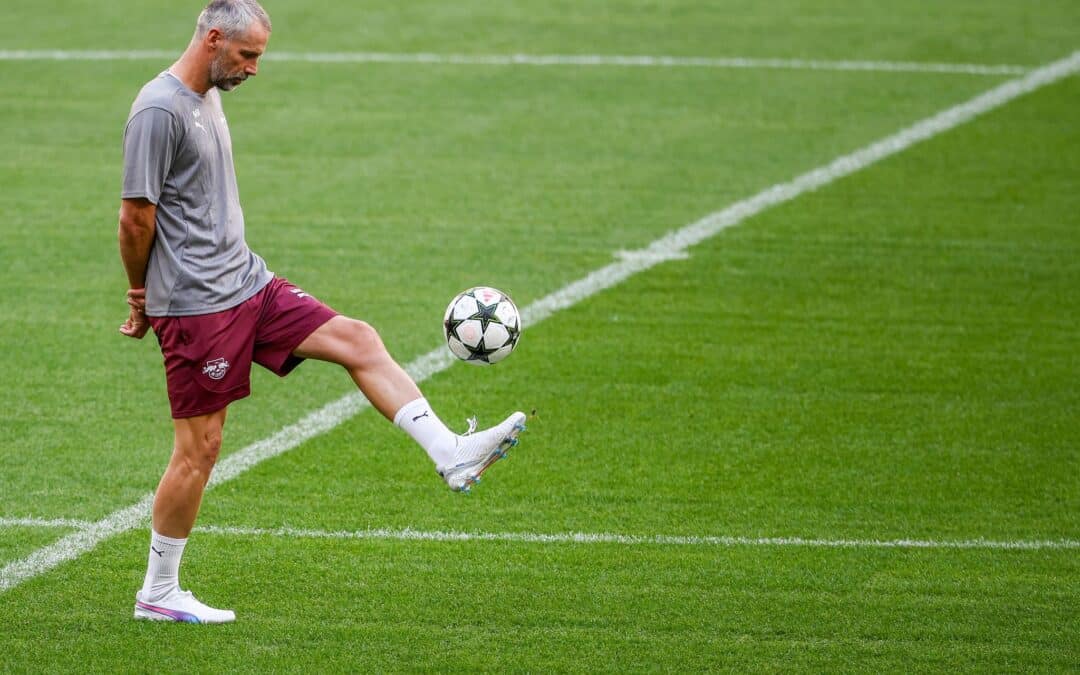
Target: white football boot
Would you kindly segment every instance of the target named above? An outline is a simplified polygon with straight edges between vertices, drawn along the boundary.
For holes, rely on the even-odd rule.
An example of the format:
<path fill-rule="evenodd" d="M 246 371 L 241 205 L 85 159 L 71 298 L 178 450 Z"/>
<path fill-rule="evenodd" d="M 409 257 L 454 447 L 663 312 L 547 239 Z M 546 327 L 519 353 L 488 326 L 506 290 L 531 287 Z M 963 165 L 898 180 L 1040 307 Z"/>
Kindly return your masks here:
<path fill-rule="evenodd" d="M 175 588 L 160 600 L 152 603 L 143 602 L 141 590 L 137 592 L 134 613 L 134 619 L 168 621 L 203 624 L 231 622 L 235 620 L 235 613 L 230 610 L 221 610 L 209 607 L 197 600 L 190 591 L 182 591 L 178 588 Z"/>
<path fill-rule="evenodd" d="M 473 485 L 479 482 L 481 474 L 496 461 L 506 456 L 509 449 L 518 443 L 517 435 L 525 429 L 525 413 L 516 411 L 500 424 L 485 430 L 474 433 L 476 423 L 474 419 L 469 419 L 469 429 L 466 434 L 457 436 L 457 446 L 451 464 L 436 469 L 438 473 L 452 490 L 468 493 Z"/>

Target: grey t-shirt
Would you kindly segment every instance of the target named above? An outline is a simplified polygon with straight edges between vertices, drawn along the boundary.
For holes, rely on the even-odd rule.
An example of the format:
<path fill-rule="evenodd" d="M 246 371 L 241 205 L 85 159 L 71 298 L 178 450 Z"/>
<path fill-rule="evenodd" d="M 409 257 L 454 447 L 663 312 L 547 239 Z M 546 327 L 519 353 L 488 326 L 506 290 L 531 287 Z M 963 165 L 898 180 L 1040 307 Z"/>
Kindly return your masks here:
<path fill-rule="evenodd" d="M 244 222 L 233 165 L 231 140 L 217 88 L 211 88 L 204 97 L 195 93 L 167 71 L 145 85 L 133 103 L 124 134 L 124 164 L 122 198 L 145 198 L 156 205 L 156 234 L 149 258 L 146 282 L 146 313 L 151 316 L 184 316 L 213 313 L 234 307 L 257 293 L 274 277 L 262 259 L 248 248 L 244 236 Z"/>

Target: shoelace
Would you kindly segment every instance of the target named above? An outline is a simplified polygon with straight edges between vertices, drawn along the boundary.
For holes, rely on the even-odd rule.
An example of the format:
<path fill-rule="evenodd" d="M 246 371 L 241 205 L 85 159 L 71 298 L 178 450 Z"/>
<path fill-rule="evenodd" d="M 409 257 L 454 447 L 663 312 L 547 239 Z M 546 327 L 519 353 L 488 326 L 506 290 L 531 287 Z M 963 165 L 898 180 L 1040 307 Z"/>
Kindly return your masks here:
<path fill-rule="evenodd" d="M 471 417 L 467 418 L 468 429 L 462 436 L 468 436 L 475 432 L 476 428 L 477 430 L 478 423 L 476 415 Z"/>

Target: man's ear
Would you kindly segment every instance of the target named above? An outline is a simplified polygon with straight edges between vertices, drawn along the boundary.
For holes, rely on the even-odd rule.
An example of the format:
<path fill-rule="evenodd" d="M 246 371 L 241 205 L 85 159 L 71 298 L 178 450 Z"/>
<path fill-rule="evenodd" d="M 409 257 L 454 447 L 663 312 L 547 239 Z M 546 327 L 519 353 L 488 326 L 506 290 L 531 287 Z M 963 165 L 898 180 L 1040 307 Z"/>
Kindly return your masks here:
<path fill-rule="evenodd" d="M 227 39 L 222 31 L 216 28 L 210 28 L 207 33 L 204 39 L 207 46 L 212 50 L 217 50 L 223 46 Z"/>

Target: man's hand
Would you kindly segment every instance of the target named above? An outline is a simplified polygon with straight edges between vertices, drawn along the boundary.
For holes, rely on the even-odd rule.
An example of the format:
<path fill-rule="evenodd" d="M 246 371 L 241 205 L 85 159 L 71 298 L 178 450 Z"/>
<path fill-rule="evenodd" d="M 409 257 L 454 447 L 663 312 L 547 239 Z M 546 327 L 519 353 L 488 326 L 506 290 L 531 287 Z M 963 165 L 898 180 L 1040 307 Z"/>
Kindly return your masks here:
<path fill-rule="evenodd" d="M 127 303 L 130 308 L 129 317 L 119 328 L 120 333 L 133 338 L 139 339 L 143 338 L 149 329 L 149 323 L 145 313 L 145 289 L 130 289 L 127 293 Z"/>

